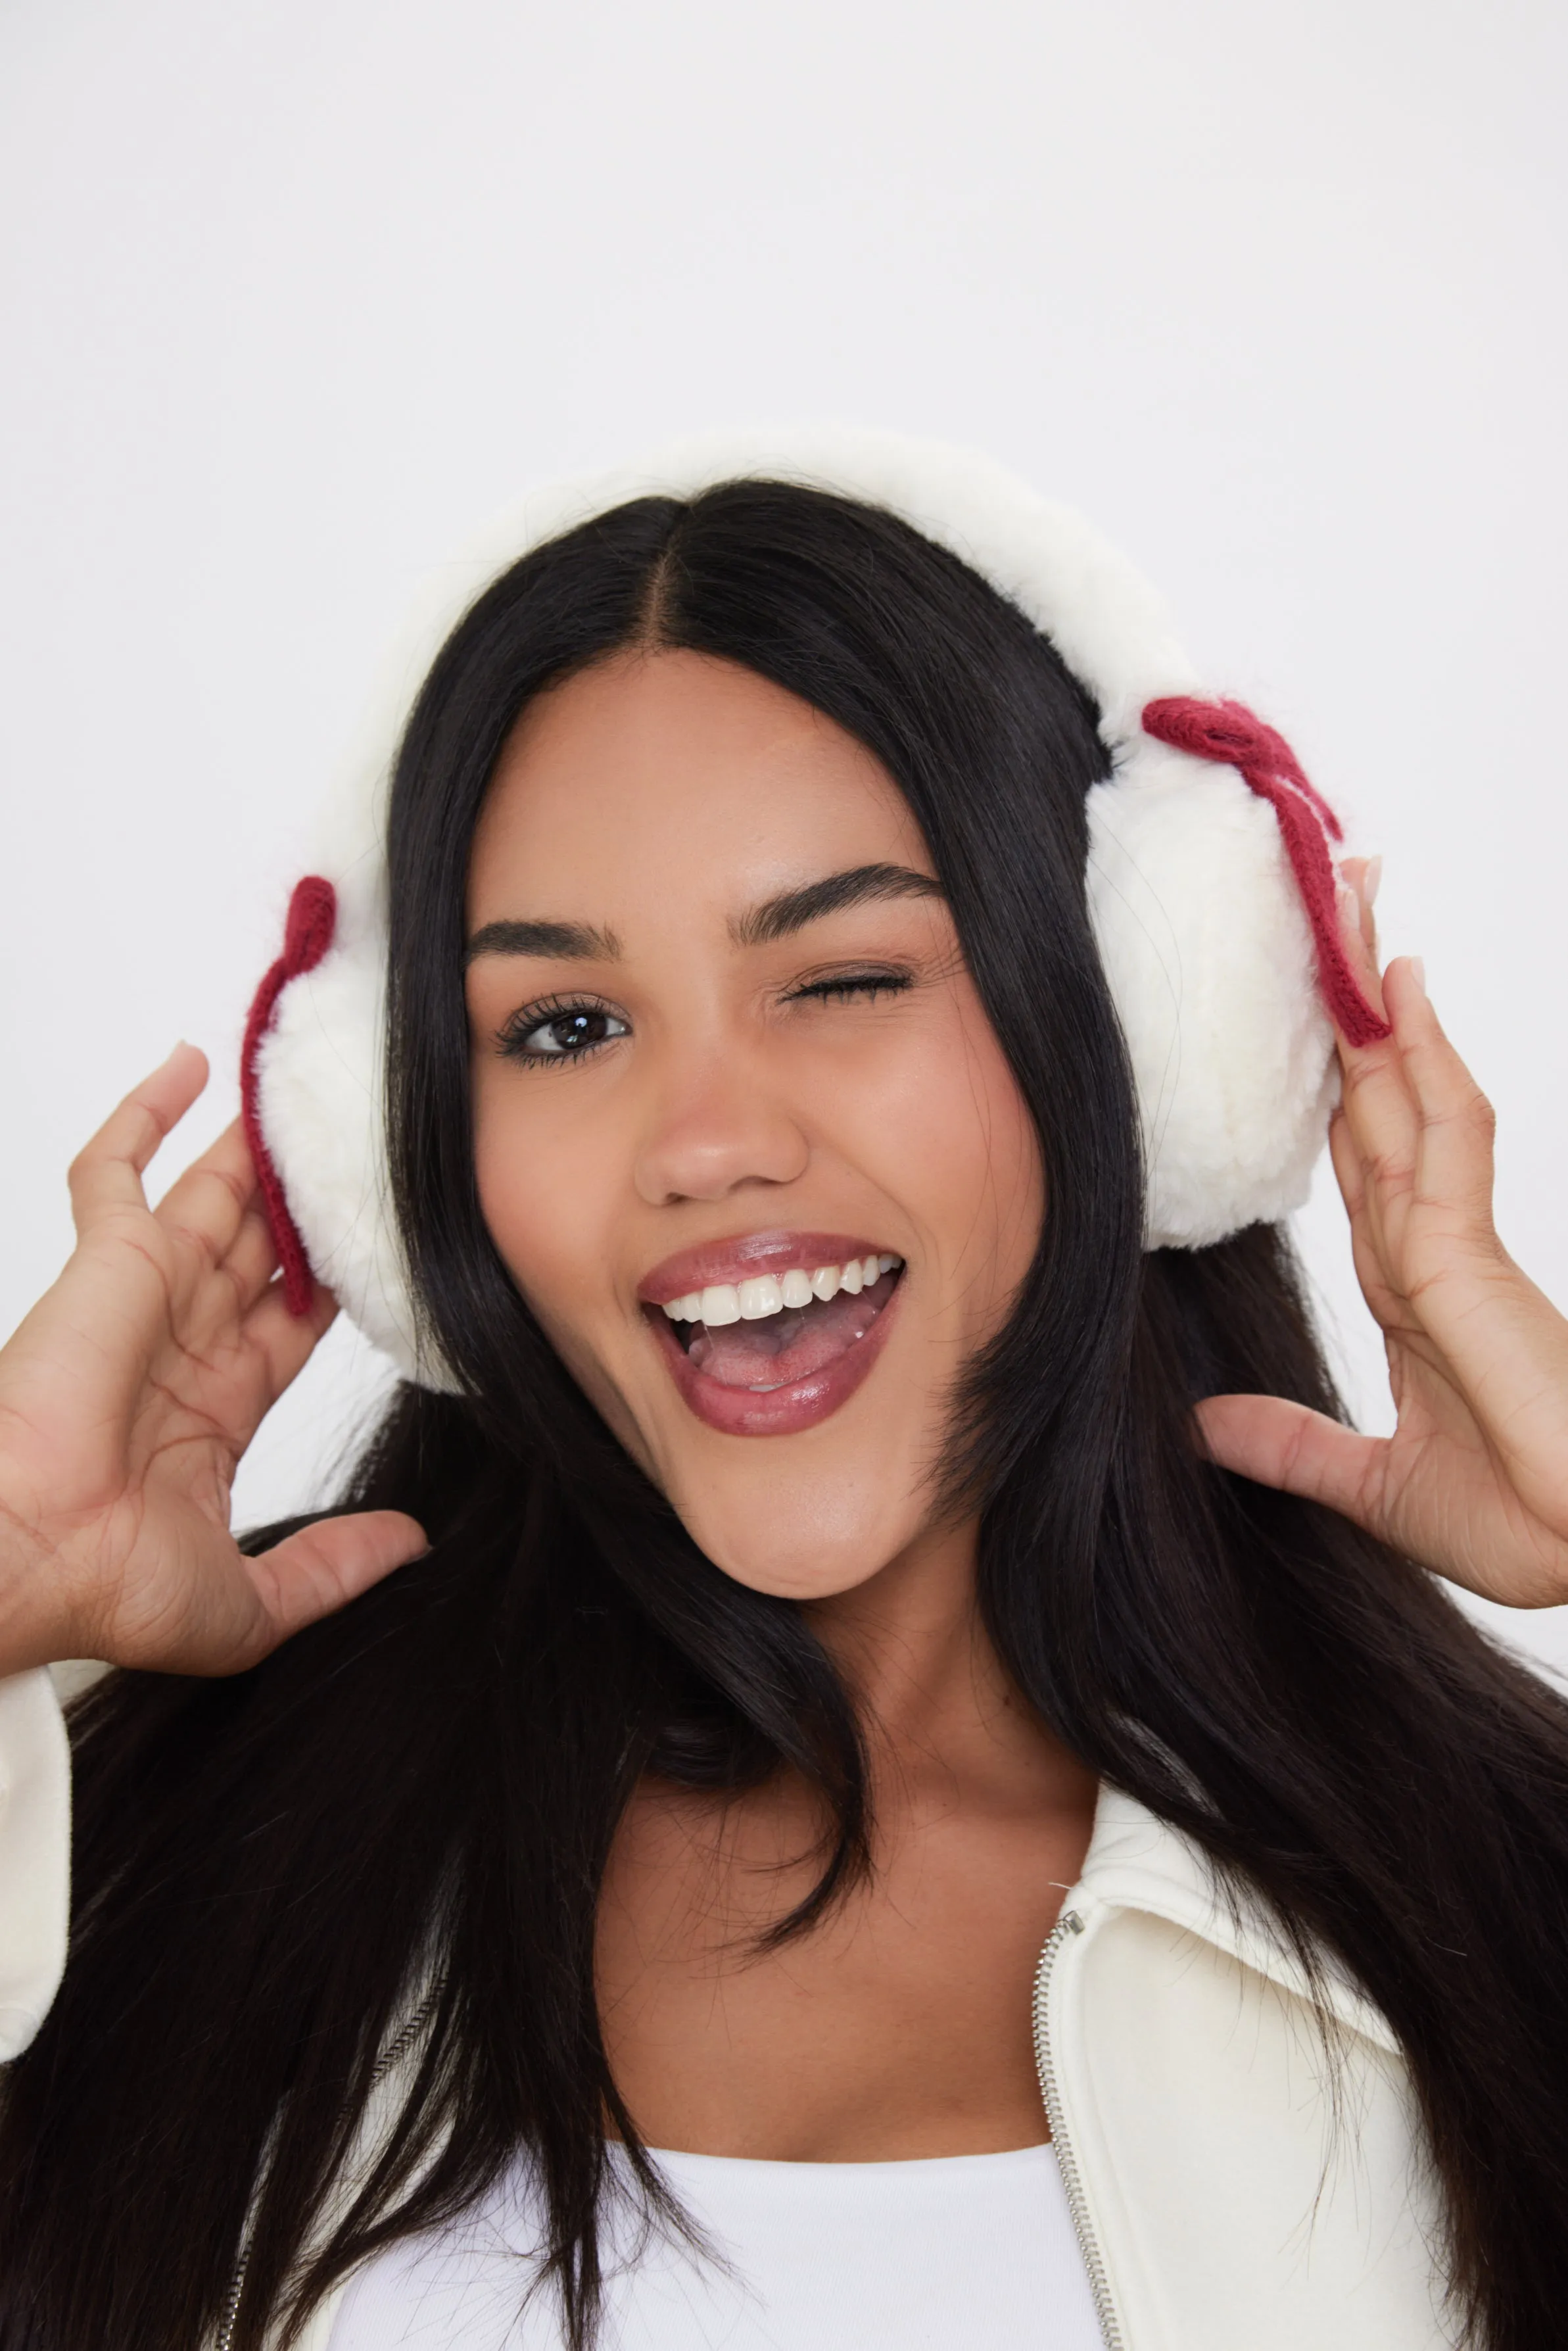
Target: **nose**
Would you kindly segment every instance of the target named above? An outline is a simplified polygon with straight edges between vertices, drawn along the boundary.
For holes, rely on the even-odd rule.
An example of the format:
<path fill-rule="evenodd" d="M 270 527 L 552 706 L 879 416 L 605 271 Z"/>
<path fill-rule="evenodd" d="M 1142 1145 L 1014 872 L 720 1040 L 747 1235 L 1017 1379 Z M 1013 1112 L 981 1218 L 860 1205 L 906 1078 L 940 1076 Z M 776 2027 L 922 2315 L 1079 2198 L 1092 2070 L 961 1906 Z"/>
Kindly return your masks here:
<path fill-rule="evenodd" d="M 688 1200 L 717 1201 L 749 1186 L 786 1186 L 804 1174 L 811 1154 L 807 1134 L 792 1108 L 745 1070 L 743 1056 L 715 1057 L 664 1086 L 636 1158 L 635 1181 L 639 1196 L 651 1207 Z"/>

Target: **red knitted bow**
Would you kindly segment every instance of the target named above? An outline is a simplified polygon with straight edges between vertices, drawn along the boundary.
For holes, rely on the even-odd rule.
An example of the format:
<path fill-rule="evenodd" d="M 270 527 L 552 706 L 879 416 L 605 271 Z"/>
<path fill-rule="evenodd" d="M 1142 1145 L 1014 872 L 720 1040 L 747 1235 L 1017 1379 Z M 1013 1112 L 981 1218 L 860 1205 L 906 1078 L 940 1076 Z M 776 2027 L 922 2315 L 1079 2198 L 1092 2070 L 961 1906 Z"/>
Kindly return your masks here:
<path fill-rule="evenodd" d="M 313 1292 L 313 1278 L 306 1253 L 262 1130 L 259 1103 L 259 1056 L 262 1044 L 272 1026 L 278 998 L 287 982 L 315 968 L 331 946 L 336 925 L 336 893 L 330 882 L 314 875 L 301 880 L 291 893 L 283 953 L 268 969 L 251 1005 L 244 1031 L 241 1057 L 242 1120 L 282 1273 L 285 1300 L 291 1313 L 301 1317 L 308 1311 Z"/>
<path fill-rule="evenodd" d="M 1151 701 L 1141 713 L 1144 730 L 1155 738 L 1205 759 L 1235 767 L 1251 790 L 1272 805 L 1313 933 L 1322 996 L 1334 1023 L 1352 1046 L 1363 1046 L 1388 1037 L 1390 1027 L 1367 1000 L 1349 964 L 1341 936 L 1334 872 L 1327 841 L 1342 839 L 1342 830 L 1331 808 L 1311 784 L 1282 736 L 1234 700 L 1212 703 L 1184 695 Z"/>

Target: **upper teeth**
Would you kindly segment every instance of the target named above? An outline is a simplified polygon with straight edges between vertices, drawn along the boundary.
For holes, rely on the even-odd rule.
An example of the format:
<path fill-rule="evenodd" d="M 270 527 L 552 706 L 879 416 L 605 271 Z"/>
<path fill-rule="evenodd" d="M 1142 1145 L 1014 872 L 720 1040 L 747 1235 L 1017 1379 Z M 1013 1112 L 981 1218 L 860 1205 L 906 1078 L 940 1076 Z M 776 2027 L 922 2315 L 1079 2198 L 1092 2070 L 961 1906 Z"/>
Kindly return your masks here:
<path fill-rule="evenodd" d="M 819 1267 L 808 1274 L 804 1269 L 793 1269 L 781 1278 L 764 1274 L 735 1284 L 716 1284 L 664 1303 L 663 1311 L 670 1319 L 722 1326 L 742 1320 L 761 1320 L 788 1308 L 802 1308 L 815 1299 L 827 1301 L 842 1289 L 854 1295 L 901 1263 L 898 1256 L 872 1254 L 843 1264 Z"/>

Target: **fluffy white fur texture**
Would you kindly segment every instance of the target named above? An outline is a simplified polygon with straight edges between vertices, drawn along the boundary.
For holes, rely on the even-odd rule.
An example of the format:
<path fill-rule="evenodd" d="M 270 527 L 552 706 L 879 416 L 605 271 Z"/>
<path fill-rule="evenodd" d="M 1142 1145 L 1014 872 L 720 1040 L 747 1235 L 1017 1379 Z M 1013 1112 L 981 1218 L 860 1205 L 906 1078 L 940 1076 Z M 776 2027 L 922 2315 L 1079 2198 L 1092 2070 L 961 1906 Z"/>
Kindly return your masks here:
<path fill-rule="evenodd" d="M 1331 1032 L 1317 995 L 1312 938 L 1272 811 L 1233 771 L 1177 752 L 1141 733 L 1140 712 L 1155 696 L 1203 692 L 1155 590 L 1085 523 L 980 455 L 903 436 L 830 429 L 696 436 L 612 475 L 536 491 L 495 522 L 467 557 L 436 575 L 392 663 L 365 747 L 325 815 L 313 869 L 336 883 L 339 913 L 334 945 L 318 967 L 286 988 L 260 1068 L 264 1127 L 313 1266 L 355 1322 L 413 1379 L 441 1387 L 448 1375 L 419 1330 L 389 1203 L 381 1084 L 385 898 L 384 810 L 391 760 L 412 698 L 441 643 L 477 594 L 525 550 L 628 498 L 658 492 L 684 496 L 734 477 L 784 478 L 886 507 L 967 561 L 1044 631 L 1097 701 L 1116 773 L 1090 794 L 1089 909 L 1137 1075 L 1148 1170 L 1147 1246 L 1200 1246 L 1301 1205 L 1323 1141 L 1335 1081 Z"/>

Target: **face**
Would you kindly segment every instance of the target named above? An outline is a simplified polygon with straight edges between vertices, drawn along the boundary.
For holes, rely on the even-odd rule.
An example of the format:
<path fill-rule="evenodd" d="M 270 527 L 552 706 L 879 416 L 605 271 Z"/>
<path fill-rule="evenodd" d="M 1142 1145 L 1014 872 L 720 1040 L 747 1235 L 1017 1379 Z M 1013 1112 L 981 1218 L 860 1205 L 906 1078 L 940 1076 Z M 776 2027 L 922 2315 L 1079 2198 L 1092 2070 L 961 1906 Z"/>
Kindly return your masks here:
<path fill-rule="evenodd" d="M 1036 1137 L 964 966 L 925 843 L 889 777 L 866 750 L 815 709 L 742 668 L 692 653 L 620 654 L 535 699 L 504 749 L 477 831 L 470 875 L 468 977 L 479 1191 L 489 1228 L 522 1293 L 583 1389 L 720 1568 L 748 1585 L 794 1599 L 820 1599 L 857 1586 L 927 1534 L 955 1379 L 1002 1322 L 1035 1249 L 1044 1204 Z"/>

